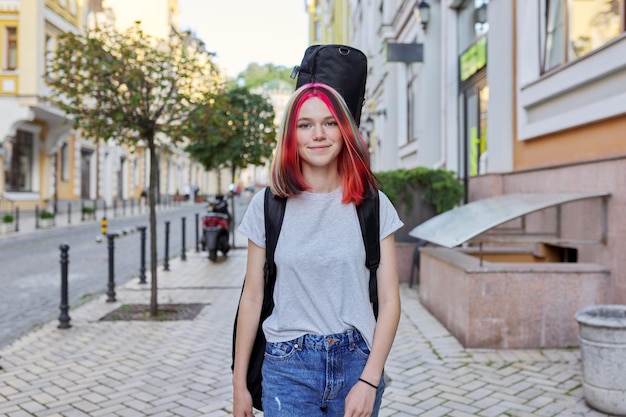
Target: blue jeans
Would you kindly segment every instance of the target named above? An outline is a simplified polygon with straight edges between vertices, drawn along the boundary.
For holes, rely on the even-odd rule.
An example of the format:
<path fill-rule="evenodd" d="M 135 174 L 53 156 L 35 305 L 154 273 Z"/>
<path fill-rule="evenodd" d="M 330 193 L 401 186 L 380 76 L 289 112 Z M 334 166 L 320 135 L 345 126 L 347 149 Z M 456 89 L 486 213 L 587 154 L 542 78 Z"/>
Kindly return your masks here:
<path fill-rule="evenodd" d="M 263 380 L 263 404 L 265 417 L 313 417 L 317 416 L 330 417 L 344 417 L 345 399 L 351 389 L 358 381 L 369 355 L 369 348 L 358 331 L 354 329 L 344 333 L 323 336 L 315 335 L 306 335 L 292 341 L 275 343 L 267 343 L 262 370 Z M 384 378 L 381 377 L 372 416 L 377 417 L 384 389 Z"/>

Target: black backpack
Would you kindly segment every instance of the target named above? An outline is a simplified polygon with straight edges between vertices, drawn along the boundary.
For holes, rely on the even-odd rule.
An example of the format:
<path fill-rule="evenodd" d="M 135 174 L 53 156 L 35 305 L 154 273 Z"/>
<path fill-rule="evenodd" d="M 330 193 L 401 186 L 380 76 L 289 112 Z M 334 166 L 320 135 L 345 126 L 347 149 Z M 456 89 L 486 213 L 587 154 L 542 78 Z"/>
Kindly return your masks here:
<path fill-rule="evenodd" d="M 274 306 L 273 295 L 276 277 L 276 266 L 274 262 L 274 254 L 284 215 L 287 200 L 273 195 L 269 187 L 266 187 L 264 202 L 266 241 L 266 261 L 264 269 L 265 284 L 264 289 L 264 296 L 259 323 L 250 358 L 247 374 L 247 386 L 252 396 L 254 408 L 262 411 L 262 377 L 261 370 L 264 356 L 266 341 L 262 328 L 263 321 L 271 314 Z M 375 318 L 378 314 L 377 277 L 376 272 L 380 261 L 379 218 L 379 197 L 378 192 L 374 191 L 357 206 L 357 212 L 366 253 L 366 266 L 370 272 L 369 283 L 370 302 L 372 302 Z M 234 324 L 231 369 L 234 369 L 236 335 L 239 306 L 238 306 Z"/>
<path fill-rule="evenodd" d="M 296 89 L 309 82 L 320 82 L 331 86 L 341 94 L 356 122 L 359 126 L 362 107 L 365 100 L 365 92 L 367 73 L 367 58 L 363 52 L 355 48 L 346 45 L 332 44 L 325 45 L 314 45 L 307 48 L 300 65 L 295 66 L 291 74 L 291 78 L 297 78 Z"/>

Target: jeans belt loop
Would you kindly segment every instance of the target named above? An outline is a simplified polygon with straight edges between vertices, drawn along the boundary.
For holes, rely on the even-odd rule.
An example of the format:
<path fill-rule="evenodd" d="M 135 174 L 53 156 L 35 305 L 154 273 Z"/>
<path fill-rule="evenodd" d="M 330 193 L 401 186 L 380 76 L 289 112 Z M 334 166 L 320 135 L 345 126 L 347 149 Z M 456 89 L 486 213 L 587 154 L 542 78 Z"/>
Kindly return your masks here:
<path fill-rule="evenodd" d="M 353 331 L 352 329 L 348 331 L 349 347 L 350 351 L 352 351 L 355 349 L 355 345 L 356 339 L 354 329 Z"/>

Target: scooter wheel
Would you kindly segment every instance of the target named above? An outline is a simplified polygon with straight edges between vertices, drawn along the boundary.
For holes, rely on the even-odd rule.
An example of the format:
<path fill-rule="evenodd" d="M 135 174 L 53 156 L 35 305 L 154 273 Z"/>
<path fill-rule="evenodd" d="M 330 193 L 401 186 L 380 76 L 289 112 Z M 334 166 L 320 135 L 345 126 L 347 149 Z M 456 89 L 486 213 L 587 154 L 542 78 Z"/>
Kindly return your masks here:
<path fill-rule="evenodd" d="M 212 249 L 214 250 L 209 250 L 209 259 L 212 261 L 216 261 L 217 257 L 217 249 Z"/>

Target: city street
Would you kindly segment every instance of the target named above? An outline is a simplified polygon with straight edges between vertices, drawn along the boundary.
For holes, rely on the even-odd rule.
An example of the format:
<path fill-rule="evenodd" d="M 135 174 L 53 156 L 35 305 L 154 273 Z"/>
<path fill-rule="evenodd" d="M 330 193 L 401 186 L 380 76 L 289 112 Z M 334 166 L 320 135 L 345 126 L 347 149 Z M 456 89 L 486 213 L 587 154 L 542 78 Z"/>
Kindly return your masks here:
<path fill-rule="evenodd" d="M 81 222 L 76 212 L 76 217 L 69 226 L 62 215 L 57 218 L 57 228 L 33 231 L 25 224 L 19 233 L 0 237 L 0 264 L 4 266 L 0 272 L 0 285 L 3 290 L 0 294 L 0 349 L 26 333 L 59 316 L 61 276 L 60 255 L 60 245 L 66 242 L 69 246 L 68 280 L 69 284 L 69 305 L 73 308 L 107 291 L 109 272 L 108 242 L 100 233 L 100 221 Z M 122 285 L 130 279 L 139 276 L 141 235 L 135 227 L 149 225 L 148 214 L 114 218 L 108 220 L 108 233 L 120 232 L 120 237 L 114 240 L 114 269 L 116 286 Z M 206 204 L 184 204 L 157 211 L 157 231 L 158 275 L 163 269 L 165 246 L 165 222 L 170 221 L 169 258 L 179 257 L 182 251 L 182 218 L 185 217 L 185 238 L 186 254 L 196 250 L 195 213 L 199 213 L 199 220 L 206 211 Z M 150 281 L 150 232 L 146 230 L 146 279 Z M 236 198 L 235 221 L 244 213 L 246 200 Z"/>
<path fill-rule="evenodd" d="M 53 320 L 0 350 L 0 415 L 10 417 L 36 416 L 75 417 L 145 416 L 166 417 L 223 417 L 232 415 L 231 356 L 233 321 L 245 271 L 246 249 L 236 249 L 225 259 L 212 264 L 201 254 L 191 253 L 186 261 L 174 258 L 169 272 L 159 274 L 159 303 L 198 303 L 206 305 L 193 320 L 165 321 L 101 321 L 102 317 L 126 303 L 147 304 L 150 288 L 133 279 L 119 289 L 117 303 L 107 303 L 104 295 L 70 311 L 72 328 L 58 329 L 58 322 Z M 590 409 L 582 398 L 580 357 L 578 349 L 528 350 L 466 350 L 420 303 L 416 289 L 403 285 L 401 289 L 402 311 L 398 332 L 386 368 L 387 384 L 380 417 L 599 417 L 607 415 Z"/>

